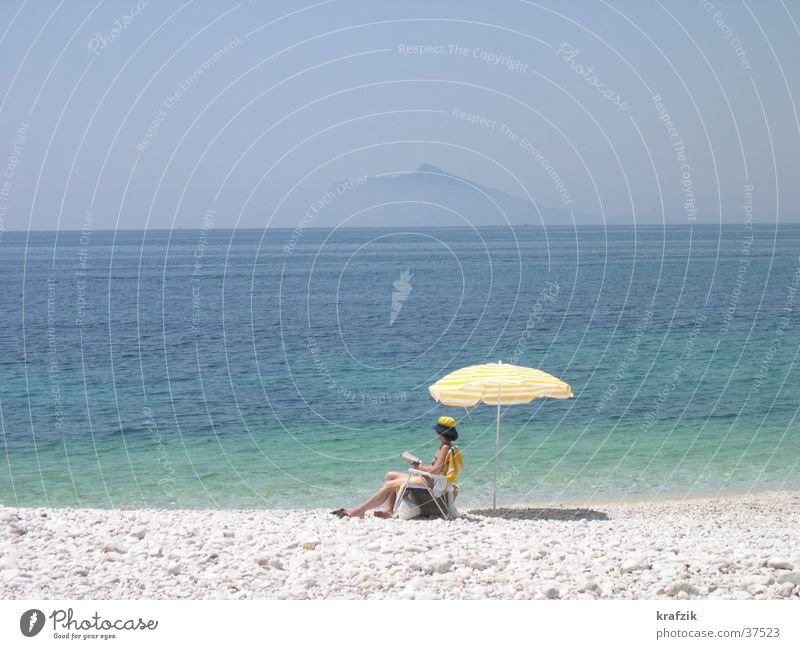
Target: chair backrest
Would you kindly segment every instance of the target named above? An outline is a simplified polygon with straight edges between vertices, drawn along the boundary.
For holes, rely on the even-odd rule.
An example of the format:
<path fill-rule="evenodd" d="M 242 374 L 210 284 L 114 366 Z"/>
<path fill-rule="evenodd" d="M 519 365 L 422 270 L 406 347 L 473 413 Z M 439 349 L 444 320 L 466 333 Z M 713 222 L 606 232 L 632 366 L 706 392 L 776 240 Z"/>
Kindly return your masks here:
<path fill-rule="evenodd" d="M 446 458 L 442 469 L 442 473 L 450 483 L 455 481 L 459 473 L 462 469 L 464 465 L 464 461 L 461 452 L 457 446 L 452 446 L 449 451 Z"/>

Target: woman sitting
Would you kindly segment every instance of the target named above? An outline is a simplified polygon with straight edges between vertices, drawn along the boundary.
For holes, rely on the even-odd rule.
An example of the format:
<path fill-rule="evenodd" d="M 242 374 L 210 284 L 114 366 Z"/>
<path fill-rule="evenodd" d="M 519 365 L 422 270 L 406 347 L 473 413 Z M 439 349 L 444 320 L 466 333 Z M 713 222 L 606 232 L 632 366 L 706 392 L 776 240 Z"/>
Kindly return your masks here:
<path fill-rule="evenodd" d="M 434 479 L 444 479 L 442 471 L 453 443 L 458 439 L 458 433 L 456 429 L 456 422 L 452 417 L 444 416 L 439 418 L 434 428 L 440 445 L 430 465 L 424 465 L 416 461 L 412 466 L 416 469 L 437 477 L 415 475 L 409 478 L 408 473 L 393 471 L 389 472 L 385 475 L 383 485 L 368 499 L 358 507 L 351 509 L 338 509 L 330 513 L 342 517 L 363 517 L 368 510 L 384 505 L 383 509 L 373 512 L 376 517 L 389 518 L 393 515 L 393 511 L 398 488 L 404 484 L 424 486 L 432 490 Z"/>

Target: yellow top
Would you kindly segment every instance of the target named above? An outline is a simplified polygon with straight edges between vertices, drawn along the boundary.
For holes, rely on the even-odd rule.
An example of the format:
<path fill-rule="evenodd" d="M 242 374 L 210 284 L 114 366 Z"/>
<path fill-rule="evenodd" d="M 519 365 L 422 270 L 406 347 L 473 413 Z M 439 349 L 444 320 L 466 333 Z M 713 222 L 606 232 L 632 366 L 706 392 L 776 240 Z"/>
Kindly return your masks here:
<path fill-rule="evenodd" d="M 447 455 L 443 464 L 441 474 L 451 483 L 455 481 L 464 464 L 463 458 L 461 453 L 457 446 L 452 446 Z"/>

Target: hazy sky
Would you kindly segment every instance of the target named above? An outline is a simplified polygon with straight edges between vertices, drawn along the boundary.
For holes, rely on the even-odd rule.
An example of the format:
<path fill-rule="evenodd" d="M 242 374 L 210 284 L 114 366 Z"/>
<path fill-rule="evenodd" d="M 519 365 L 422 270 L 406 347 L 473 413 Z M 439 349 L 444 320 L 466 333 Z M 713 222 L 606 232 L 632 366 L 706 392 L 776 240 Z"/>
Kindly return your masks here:
<path fill-rule="evenodd" d="M 616 222 L 745 222 L 751 204 L 754 223 L 797 220 L 800 197 L 800 95 L 800 8 L 796 3 L 681 0 L 677 2 L 369 1 L 273 2 L 39 1 L 4 2 L 0 36 L 0 165 L 0 227 L 7 230 L 82 228 L 90 212 L 92 228 L 200 228 L 208 210 L 214 210 L 215 227 L 295 227 L 304 212 L 337 180 L 414 170 L 423 163 L 549 207 L 590 214 Z"/>

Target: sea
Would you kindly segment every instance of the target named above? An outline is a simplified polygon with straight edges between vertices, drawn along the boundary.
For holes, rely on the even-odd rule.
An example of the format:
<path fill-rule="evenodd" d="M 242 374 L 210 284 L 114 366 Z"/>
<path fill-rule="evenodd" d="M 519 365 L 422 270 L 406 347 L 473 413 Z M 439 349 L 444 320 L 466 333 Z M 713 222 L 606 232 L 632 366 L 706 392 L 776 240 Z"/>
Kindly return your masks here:
<path fill-rule="evenodd" d="M 499 361 L 542 369 L 571 384 L 573 399 L 547 399 L 502 408 L 497 480 L 498 505 L 690 496 L 798 488 L 800 484 L 800 303 L 800 224 L 764 224 L 449 228 L 224 230 L 209 221 L 199 230 L 0 232 L 0 504 L 7 506 L 207 508 L 310 508 L 355 505 L 380 485 L 386 470 L 405 470 L 400 455 L 405 450 L 428 460 L 438 448 L 432 427 L 441 414 L 455 417 L 465 466 L 459 478 L 459 504 L 477 508 L 491 503 L 495 468 L 495 408 L 480 403 L 469 410 L 434 403 L 427 386 L 462 366 Z"/>

